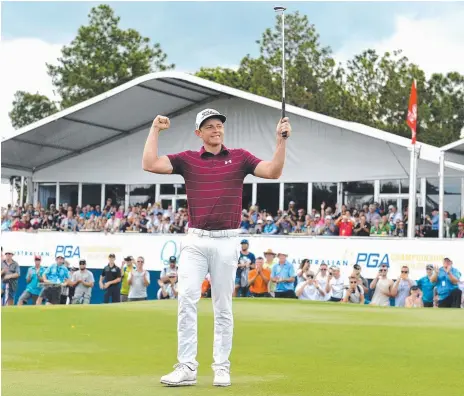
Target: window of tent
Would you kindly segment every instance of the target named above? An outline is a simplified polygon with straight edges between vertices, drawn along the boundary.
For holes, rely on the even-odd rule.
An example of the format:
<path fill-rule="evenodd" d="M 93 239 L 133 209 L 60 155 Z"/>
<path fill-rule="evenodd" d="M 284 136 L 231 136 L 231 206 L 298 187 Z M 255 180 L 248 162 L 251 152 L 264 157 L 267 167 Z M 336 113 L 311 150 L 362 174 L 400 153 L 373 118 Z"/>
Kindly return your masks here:
<path fill-rule="evenodd" d="M 51 204 L 56 204 L 56 183 L 39 183 L 38 190 L 38 200 L 41 204 L 42 207 L 49 209 Z"/>
<path fill-rule="evenodd" d="M 253 185 L 251 183 L 247 183 L 243 185 L 242 200 L 242 208 L 247 209 L 247 211 L 252 204 L 253 204 L 252 199 L 252 189 Z"/>
<path fill-rule="evenodd" d="M 260 210 L 265 210 L 273 215 L 276 215 L 279 208 L 280 183 L 257 183 L 257 199 Z"/>
<path fill-rule="evenodd" d="M 75 184 L 69 183 L 61 183 L 60 181 L 60 188 L 59 190 L 60 194 L 59 200 L 60 204 L 62 204 L 66 203 L 73 208 L 75 208 L 78 204 L 78 185 L 76 182 Z"/>
<path fill-rule="evenodd" d="M 334 212 L 335 208 L 335 204 L 337 203 L 337 183 L 324 182 L 322 183 L 313 183 L 312 202 L 312 207 L 318 211 L 320 211 L 320 209 L 322 202 L 326 202 L 326 207 L 331 207 Z"/>
<path fill-rule="evenodd" d="M 147 207 L 149 203 L 153 205 L 156 200 L 156 184 L 139 184 L 135 185 L 129 185 L 129 204 L 131 206 L 140 204 L 144 207 Z"/>
<path fill-rule="evenodd" d="M 177 184 L 161 184 L 160 187 L 160 194 L 163 195 L 171 195 L 176 194 L 181 195 L 186 194 L 185 184 L 179 184 L 181 183 Z"/>
<path fill-rule="evenodd" d="M 390 180 L 380 180 L 380 193 L 386 193 L 390 194 L 395 193 L 400 193 L 400 182 L 401 181 L 392 179 Z"/>
<path fill-rule="evenodd" d="M 461 218 L 464 214 L 461 213 L 462 196 L 461 189 L 461 178 L 457 177 L 445 177 L 444 182 L 444 211 L 448 211 L 453 222 L 457 218 Z M 430 214 L 433 209 L 439 207 L 439 178 L 426 178 L 426 213 Z"/>
<path fill-rule="evenodd" d="M 294 201 L 296 209 L 307 209 L 308 203 L 308 183 L 284 183 L 284 209 L 288 208 L 290 201 Z"/>
<path fill-rule="evenodd" d="M 356 181 L 352 182 L 343 182 L 343 193 L 344 197 L 343 202 L 348 208 L 355 208 L 359 210 L 366 204 L 368 205 L 374 202 L 374 181 Z"/>
<path fill-rule="evenodd" d="M 106 184 L 105 187 L 105 203 L 106 205 L 106 201 L 110 198 L 112 199 L 112 205 L 117 206 L 117 207 L 121 205 L 124 206 L 125 204 L 125 185 L 123 184 Z"/>
<path fill-rule="evenodd" d="M 95 205 L 100 205 L 101 203 L 101 184 L 82 184 L 82 206 L 90 205 L 95 207 Z M 60 189 L 61 191 L 61 187 L 60 185 Z"/>

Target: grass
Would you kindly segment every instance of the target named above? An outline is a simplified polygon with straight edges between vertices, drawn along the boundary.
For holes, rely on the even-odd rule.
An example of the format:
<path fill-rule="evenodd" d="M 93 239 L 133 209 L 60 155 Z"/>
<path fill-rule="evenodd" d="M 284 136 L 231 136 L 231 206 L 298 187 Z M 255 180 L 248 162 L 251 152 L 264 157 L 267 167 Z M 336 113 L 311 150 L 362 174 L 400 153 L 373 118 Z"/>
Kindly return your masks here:
<path fill-rule="evenodd" d="M 176 301 L 152 301 L 139 303 L 83 306 L 12 307 L 2 309 L 2 396 L 48 395 L 79 396 L 128 395 L 132 396 L 165 395 L 265 395 L 382 396 L 431 395 L 462 396 L 464 357 L 464 316 L 461 310 L 424 309 L 414 310 L 292 301 L 240 299 L 234 301 L 235 332 L 232 356 L 232 388 L 212 388 L 212 372 L 210 366 L 212 358 L 213 320 L 211 301 L 201 300 L 199 307 L 199 374 L 197 387 L 167 388 L 159 384 L 159 377 L 171 370 L 176 358 Z"/>

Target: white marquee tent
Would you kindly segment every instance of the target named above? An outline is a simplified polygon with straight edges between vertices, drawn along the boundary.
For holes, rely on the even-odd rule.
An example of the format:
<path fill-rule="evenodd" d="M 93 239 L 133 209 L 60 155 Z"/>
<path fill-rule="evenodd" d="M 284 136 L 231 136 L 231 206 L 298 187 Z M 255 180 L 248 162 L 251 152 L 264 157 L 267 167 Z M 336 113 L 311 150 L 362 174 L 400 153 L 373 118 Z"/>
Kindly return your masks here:
<path fill-rule="evenodd" d="M 188 74 L 169 71 L 145 75 L 100 95 L 16 131 L 2 141 L 2 178 L 12 176 L 26 176 L 30 182 L 71 182 L 141 184 L 167 182 L 178 183 L 183 181 L 179 176 L 149 174 L 141 169 L 141 157 L 146 137 L 153 118 L 159 113 L 171 118 L 171 129 L 160 137 L 160 154 L 190 149 L 199 149 L 201 143 L 194 133 L 195 114 L 205 107 L 214 108 L 227 115 L 225 144 L 229 147 L 244 147 L 260 158 L 271 159 L 275 145 L 275 126 L 280 114 L 281 103 L 212 82 Z M 287 106 L 287 113 L 291 120 L 294 132 L 288 143 L 288 155 L 281 182 L 337 182 L 409 178 L 410 140 L 405 138 L 366 126 L 333 118 L 292 106 Z M 438 177 L 441 149 L 418 142 L 417 177 Z M 463 152 L 450 152 L 450 154 L 444 162 L 447 176 L 464 176 Z M 247 183 L 256 181 L 254 177 L 248 176 Z"/>

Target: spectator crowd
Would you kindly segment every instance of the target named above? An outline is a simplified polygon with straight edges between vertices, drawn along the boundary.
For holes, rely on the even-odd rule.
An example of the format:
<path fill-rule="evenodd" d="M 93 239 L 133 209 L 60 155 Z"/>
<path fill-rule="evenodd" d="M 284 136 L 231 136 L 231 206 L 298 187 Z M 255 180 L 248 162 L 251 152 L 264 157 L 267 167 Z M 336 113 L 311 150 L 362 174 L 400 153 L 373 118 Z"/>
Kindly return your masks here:
<path fill-rule="evenodd" d="M 64 202 L 57 207 L 53 204 L 48 208 L 42 208 L 39 202 L 34 206 L 30 204 L 2 209 L 2 218 L 1 227 L 2 231 L 26 231 L 30 232 L 48 230 L 68 232 L 96 232 L 115 233 L 126 232 L 162 234 L 171 233 L 185 233 L 188 229 L 188 212 L 186 208 L 179 208 L 175 213 L 171 205 L 164 210 L 159 203 L 149 204 L 145 207 L 141 205 L 129 206 L 126 211 L 123 206 L 115 205 L 109 197 L 104 207 L 88 205 L 74 208 Z M 297 208 L 294 201 L 290 201 L 287 210 L 279 210 L 273 214 L 255 204 L 243 210 L 240 226 L 241 233 L 247 234 L 328 236 L 389 237 L 407 237 L 408 216 L 407 207 L 402 213 L 393 205 L 383 209 L 378 203 L 367 204 L 360 208 L 349 208 L 345 205 L 330 207 L 323 202 L 319 209 L 313 208 L 309 214 L 302 208 Z M 423 223 L 415 226 L 415 237 L 438 237 L 439 221 L 438 209 L 436 207 L 430 215 L 426 216 Z M 451 220 L 445 211 L 444 218 L 445 237 L 464 238 L 464 221 L 459 221 L 456 232 L 450 230 Z"/>
<path fill-rule="evenodd" d="M 445 258 L 442 266 L 425 265 L 423 276 L 419 279 L 411 279 L 407 265 L 402 267 L 400 273 L 390 274 L 390 268 L 386 265 L 381 265 L 374 279 L 369 280 L 362 276 L 362 268 L 355 264 L 350 275 L 343 277 L 339 267 L 325 264 L 311 265 L 308 259 L 302 260 L 297 270 L 287 259 L 288 255 L 284 252 L 275 253 L 271 248 L 257 256 L 250 250 L 249 241 L 243 238 L 236 272 L 234 297 L 270 298 L 297 298 L 301 300 L 342 303 L 364 304 L 413 308 L 431 307 L 450 308 L 464 308 L 464 279 L 458 269 L 454 267 L 451 259 Z M 28 270 L 26 276 L 26 289 L 18 294 L 19 265 L 14 259 L 14 251 L 2 249 L 2 305 L 23 304 L 30 301 L 34 304 L 88 304 L 91 300 L 92 290 L 95 284 L 104 292 L 103 303 L 115 303 L 148 300 L 147 289 L 151 283 L 150 274 L 144 267 L 145 261 L 143 257 L 126 256 L 120 265 L 116 265 L 116 256 L 111 254 L 96 283 L 93 273 L 87 269 L 86 259 L 80 259 L 78 268 L 72 268 L 59 253 L 50 267 L 44 267 L 40 256 L 34 256 L 34 264 Z M 177 299 L 177 265 L 176 256 L 171 256 L 168 265 L 161 271 L 158 281 L 157 299 Z M 215 281 L 207 274 L 201 286 L 201 297 L 206 298 L 211 297 L 211 282 Z"/>

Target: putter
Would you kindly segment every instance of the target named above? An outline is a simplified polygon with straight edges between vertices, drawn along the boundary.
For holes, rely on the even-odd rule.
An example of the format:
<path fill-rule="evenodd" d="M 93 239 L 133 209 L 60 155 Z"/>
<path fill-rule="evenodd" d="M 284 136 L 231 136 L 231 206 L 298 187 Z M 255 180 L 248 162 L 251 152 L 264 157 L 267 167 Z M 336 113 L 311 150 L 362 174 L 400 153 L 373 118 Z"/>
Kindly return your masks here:
<path fill-rule="evenodd" d="M 282 37 L 282 93 L 282 114 L 281 119 L 285 118 L 285 20 L 284 13 L 286 9 L 287 8 L 280 6 L 274 7 L 275 12 L 281 12 Z M 288 136 L 286 131 L 282 131 L 282 136 L 285 140 Z"/>

